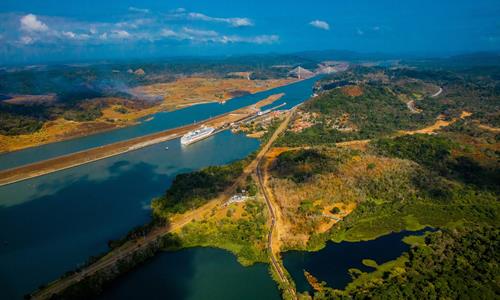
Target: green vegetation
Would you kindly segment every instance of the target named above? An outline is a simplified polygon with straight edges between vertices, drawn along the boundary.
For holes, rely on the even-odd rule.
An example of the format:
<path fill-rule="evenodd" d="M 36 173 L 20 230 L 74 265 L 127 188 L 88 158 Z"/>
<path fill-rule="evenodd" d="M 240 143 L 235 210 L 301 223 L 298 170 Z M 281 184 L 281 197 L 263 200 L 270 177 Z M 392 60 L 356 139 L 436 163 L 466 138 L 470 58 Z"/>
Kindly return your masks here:
<path fill-rule="evenodd" d="M 5 135 L 16 135 L 34 132 L 42 128 L 44 121 L 48 119 L 46 110 L 39 106 L 22 107 L 14 105 L 3 103 L 0 100 L 0 134 Z"/>
<path fill-rule="evenodd" d="M 363 92 L 362 96 L 352 97 L 344 94 L 341 89 L 334 89 L 322 94 L 318 97 L 311 100 L 302 108 L 306 111 L 319 113 L 319 119 L 317 124 L 298 133 L 289 132 L 280 139 L 279 144 L 290 146 L 332 144 L 344 141 L 378 137 L 399 130 L 413 129 L 432 122 L 438 113 L 434 110 L 428 110 L 420 114 L 414 114 L 410 112 L 405 103 L 400 100 L 389 87 L 385 87 L 378 85 L 366 85 L 362 86 Z M 331 124 L 348 114 L 348 125 L 352 130 L 342 131 L 333 128 Z"/>
<path fill-rule="evenodd" d="M 85 299 L 94 298 L 98 295 L 115 279 L 121 275 L 128 272 L 152 257 L 159 251 L 163 249 L 168 249 L 172 250 L 179 249 L 180 245 L 179 239 L 174 235 L 168 234 L 148 244 L 138 251 L 133 252 L 133 254 L 121 258 L 114 264 L 91 275 L 85 276 L 81 280 L 65 289 L 59 294 L 52 295 L 50 299 Z M 66 276 L 76 273 L 74 272 L 68 272 Z M 30 295 L 26 295 L 25 298 L 29 299 Z M 91 263 L 96 260 L 92 260 L 88 262 Z"/>
<path fill-rule="evenodd" d="M 252 159 L 252 155 L 245 160 L 238 161 L 224 166 L 213 166 L 205 168 L 201 170 L 177 175 L 171 186 L 164 195 L 154 200 L 152 204 L 154 215 L 168 217 L 168 214 L 175 213 L 182 213 L 200 206 L 217 196 L 221 192 L 235 182 L 237 178 L 242 172 L 247 160 Z"/>
<path fill-rule="evenodd" d="M 382 139 L 372 142 L 372 146 L 376 152 L 382 155 L 395 157 L 412 160 L 448 178 L 458 180 L 466 184 L 472 184 L 479 187 L 498 191 L 498 182 L 500 182 L 500 170 L 494 166 L 487 167 L 483 165 L 473 157 L 461 155 L 452 156 L 451 152 L 461 146 L 458 142 L 454 142 L 445 136 L 418 135 L 411 135 L 409 136 L 403 136 L 392 139 Z M 421 185 L 428 185 L 430 184 L 439 185 L 439 183 L 428 178 L 420 178 Z"/>
<path fill-rule="evenodd" d="M 394 261 L 389 262 L 377 267 L 375 272 L 357 274 L 353 282 L 349 284 L 345 290 L 340 291 L 327 288 L 321 292 L 316 294 L 314 299 L 453 299 L 497 299 L 500 293 L 498 283 L 500 254 L 500 233 L 498 228 L 473 226 L 468 229 L 444 230 L 426 235 L 424 243 L 413 248 L 406 254 Z"/>
<path fill-rule="evenodd" d="M 450 156 L 453 144 L 449 139 L 439 136 L 423 134 L 416 134 L 414 135 L 408 135 L 397 137 L 393 139 L 389 138 L 385 138 L 374 141 L 372 144 L 378 154 L 390 157 L 395 157 L 412 160 L 422 165 L 436 169 L 444 167 L 443 165 Z"/>
<path fill-rule="evenodd" d="M 240 263 L 246 266 L 258 262 L 267 262 L 268 260 L 265 246 L 267 234 L 265 207 L 263 202 L 256 200 L 247 200 L 244 205 L 244 210 L 240 218 L 233 218 L 233 215 L 224 217 L 192 222 L 184 227 L 181 231 L 179 235 L 182 247 L 192 247 L 197 246 L 216 247 L 228 250 L 236 255 Z M 230 207 L 227 212 L 232 211 Z"/>
<path fill-rule="evenodd" d="M 312 178 L 312 175 L 335 171 L 338 165 L 344 160 L 347 155 L 342 155 L 332 156 L 327 153 L 327 150 L 313 149 L 302 149 L 295 151 L 287 151 L 280 154 L 277 158 L 274 166 L 273 167 L 273 175 L 282 178 L 289 178 L 295 182 L 298 183 L 304 182 Z"/>
<path fill-rule="evenodd" d="M 486 176 L 479 169 L 469 173 L 460 164 L 463 156 L 455 157 L 451 155 L 456 143 L 449 139 L 439 136 L 414 135 L 374 141 L 371 145 L 371 149 L 379 155 L 393 156 L 404 159 L 412 160 L 416 163 L 405 169 L 401 168 L 395 173 L 385 172 L 381 178 L 361 176 L 355 185 L 365 196 L 365 200 L 360 203 L 357 208 L 331 231 L 331 237 L 335 240 L 348 240 L 353 241 L 371 239 L 384 234 L 405 229 L 416 230 L 426 226 L 439 227 L 445 227 L 454 223 L 466 221 L 478 224 L 496 224 L 500 217 L 500 206 L 498 202 L 498 186 L 495 189 L 490 177 Z M 474 166 L 481 166 L 477 161 L 470 160 Z M 498 168 L 494 168 L 492 172 L 498 175 Z M 463 179 L 465 175 L 469 176 L 467 180 Z"/>
<path fill-rule="evenodd" d="M 101 108 L 97 106 L 92 106 L 87 109 L 83 110 L 73 110 L 73 109 L 65 111 L 62 115 L 64 119 L 72 121 L 82 122 L 87 121 L 92 121 L 102 116 Z"/>

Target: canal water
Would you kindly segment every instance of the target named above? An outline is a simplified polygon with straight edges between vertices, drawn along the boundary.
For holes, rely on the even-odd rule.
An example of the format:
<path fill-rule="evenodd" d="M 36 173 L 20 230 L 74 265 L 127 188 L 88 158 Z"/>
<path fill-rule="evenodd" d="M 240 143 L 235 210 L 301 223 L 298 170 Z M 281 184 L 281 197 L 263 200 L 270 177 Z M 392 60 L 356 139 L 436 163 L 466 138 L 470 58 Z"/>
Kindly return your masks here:
<path fill-rule="evenodd" d="M 143 121 L 137 125 L 75 139 L 49 144 L 5 154 L 0 155 L 0 170 L 11 168 L 87 149 L 153 133 L 189 124 L 206 119 L 253 104 L 271 95 L 279 93 L 286 93 L 283 97 L 275 103 L 263 108 L 263 110 L 285 102 L 288 104 L 280 109 L 290 108 L 302 102 L 310 97 L 312 93 L 312 87 L 314 83 L 318 78 L 317 77 L 301 81 L 291 84 L 266 91 L 235 98 L 228 101 L 224 104 L 214 103 L 201 104 L 170 112 L 162 112 L 152 115 L 153 119 L 149 121 Z"/>
<path fill-rule="evenodd" d="M 243 158 L 258 148 L 258 141 L 225 131 L 188 147 L 182 147 L 177 139 L 104 160 L 10 185 L 0 188 L 0 291 L 3 299 L 20 299 L 26 293 L 40 285 L 56 278 L 86 261 L 89 256 L 105 252 L 109 239 L 116 239 L 127 233 L 131 228 L 148 222 L 150 215 L 149 206 L 151 199 L 160 195 L 168 188 L 175 175 L 211 165 L 219 165 Z M 180 268 L 174 272 L 183 272 Z"/>
<path fill-rule="evenodd" d="M 107 241 L 121 237 L 134 227 L 146 223 L 150 217 L 150 201 L 164 192 L 176 175 L 212 165 L 222 165 L 245 157 L 259 147 L 259 141 L 225 131 L 188 147 L 181 147 L 178 140 L 169 141 L 114 157 L 9 185 L 0 187 L 0 291 L 1 299 L 21 299 L 23 295 L 71 270 L 84 263 L 90 256 L 99 254 L 107 250 Z M 0 156 L 0 169 L 4 169 L 154 132 L 204 119 L 254 103 L 272 94 L 284 92 L 285 96 L 273 105 L 287 102 L 286 108 L 292 107 L 310 97 L 315 79 L 310 79 L 268 91 L 231 100 L 224 104 L 213 104 L 199 105 L 173 112 L 155 114 L 154 120 L 131 127 L 7 154 Z M 278 293 L 263 264 L 246 269 L 236 264 L 225 272 L 225 267 L 211 275 L 224 274 L 229 277 L 220 276 L 221 281 L 237 280 L 233 272 L 241 272 L 241 288 L 245 289 L 248 284 L 247 278 L 259 277 L 271 289 L 263 288 L 261 292 L 272 298 Z M 234 256 L 227 252 L 218 252 L 219 261 L 234 260 Z M 169 258 L 161 259 L 175 253 L 160 254 L 160 261 L 169 262 Z M 198 269 L 207 273 L 211 268 L 201 264 Z M 179 275 L 184 269 L 170 268 L 171 272 Z M 202 250 L 182 252 L 189 256 Z"/>

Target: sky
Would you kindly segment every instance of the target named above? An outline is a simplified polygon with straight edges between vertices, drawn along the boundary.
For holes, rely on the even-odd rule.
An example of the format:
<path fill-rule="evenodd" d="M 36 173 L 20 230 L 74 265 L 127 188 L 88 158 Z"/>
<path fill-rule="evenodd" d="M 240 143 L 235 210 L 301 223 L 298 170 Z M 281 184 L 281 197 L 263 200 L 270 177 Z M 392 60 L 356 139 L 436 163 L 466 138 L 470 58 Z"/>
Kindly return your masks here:
<path fill-rule="evenodd" d="M 223 0 L 190 1 L 170 0 L 144 0 L 140 1 L 122 0 L 0 0 L 0 64 L 23 63 L 38 63 L 54 61 L 81 61 L 107 59 L 142 59 L 175 56 L 191 56 L 234 55 L 258 53 L 289 53 L 301 51 L 335 49 L 369 53 L 376 52 L 396 54 L 442 55 L 481 51 L 500 51 L 500 0 L 420 0 L 416 1 L 404 0 L 327 0 L 323 1 L 271 0 L 233 1 Z"/>

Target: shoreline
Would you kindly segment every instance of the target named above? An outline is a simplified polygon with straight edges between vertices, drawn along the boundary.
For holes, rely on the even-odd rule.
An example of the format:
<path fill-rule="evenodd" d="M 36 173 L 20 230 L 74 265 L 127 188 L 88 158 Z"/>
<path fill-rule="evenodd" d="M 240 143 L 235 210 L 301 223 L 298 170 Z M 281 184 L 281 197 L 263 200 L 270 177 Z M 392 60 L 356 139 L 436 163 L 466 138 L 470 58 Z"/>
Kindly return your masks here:
<path fill-rule="evenodd" d="M 251 105 L 232 111 L 195 123 L 127 140 L 96 147 L 81 151 L 21 166 L 0 171 L 0 186 L 3 186 L 63 170 L 68 169 L 111 157 L 140 149 L 149 146 L 178 138 L 187 133 L 203 125 L 214 127 L 218 131 L 228 129 L 227 124 L 241 121 L 253 115 L 256 111 L 262 107 L 278 100 L 283 96 L 283 93 L 272 95 Z"/>
<path fill-rule="evenodd" d="M 143 122 L 150 121 L 154 116 L 156 114 L 164 112 L 171 112 L 180 110 L 199 105 L 215 103 L 221 104 L 238 98 L 240 97 L 236 97 L 221 101 L 215 100 L 210 102 L 210 100 L 184 104 L 180 105 L 176 105 L 173 109 L 171 108 L 158 106 L 158 110 L 142 116 L 139 116 L 126 124 L 122 124 L 118 125 L 108 124 L 110 127 L 102 129 L 98 129 L 90 132 L 84 133 L 86 132 L 72 134 L 62 137 L 54 138 L 56 139 L 42 142 L 34 143 L 31 145 L 23 146 L 12 150 L 0 151 L 0 156 L 3 155 L 38 147 L 54 143 L 62 142 L 95 135 L 120 129 L 135 126 Z M 294 80 L 281 85 L 278 85 L 266 90 L 262 90 L 247 95 L 253 95 L 264 92 L 290 85 L 304 80 L 306 79 Z M 94 120 L 89 122 L 82 122 L 82 124 L 95 122 Z"/>

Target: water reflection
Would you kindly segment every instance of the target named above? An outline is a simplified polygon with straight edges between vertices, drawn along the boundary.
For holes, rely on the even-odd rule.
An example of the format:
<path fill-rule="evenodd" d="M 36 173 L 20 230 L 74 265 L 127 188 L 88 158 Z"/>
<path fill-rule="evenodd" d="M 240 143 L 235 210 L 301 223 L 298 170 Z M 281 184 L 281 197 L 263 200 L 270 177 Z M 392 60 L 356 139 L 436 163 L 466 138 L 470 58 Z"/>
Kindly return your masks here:
<path fill-rule="evenodd" d="M 83 262 L 91 255 L 95 255 L 106 250 L 108 240 L 120 237 L 133 227 L 147 222 L 149 218 L 148 206 L 151 200 L 165 191 L 176 174 L 200 168 L 204 166 L 224 164 L 246 156 L 258 147 L 258 142 L 229 132 L 224 132 L 198 143 L 200 147 L 181 148 L 178 141 L 172 141 L 90 164 L 40 177 L 0 188 L 0 242 L 0 290 L 6 291 L 8 298 L 19 298 L 25 293 L 73 268 L 78 264 Z M 16 272 L 17 276 L 12 276 L 12 270 Z M 168 144 L 169 150 L 164 150 Z"/>

